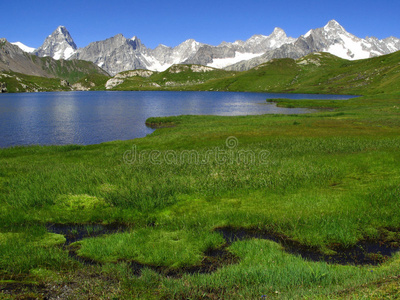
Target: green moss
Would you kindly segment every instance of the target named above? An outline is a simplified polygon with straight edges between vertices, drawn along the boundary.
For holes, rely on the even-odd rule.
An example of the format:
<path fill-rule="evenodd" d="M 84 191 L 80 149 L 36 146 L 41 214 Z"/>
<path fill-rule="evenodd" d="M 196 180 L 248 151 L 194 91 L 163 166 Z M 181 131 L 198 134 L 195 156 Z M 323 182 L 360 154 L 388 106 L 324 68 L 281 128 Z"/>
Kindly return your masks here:
<path fill-rule="evenodd" d="M 54 282 L 57 281 L 61 281 L 61 277 L 62 278 L 57 272 L 43 268 L 35 268 L 31 270 L 30 271 L 30 275 L 36 279 L 42 281 L 50 281 Z"/>
<path fill-rule="evenodd" d="M 59 209 L 70 211 L 78 211 L 87 210 L 102 209 L 110 207 L 110 205 L 104 199 L 100 199 L 96 197 L 85 194 L 80 195 L 62 195 L 58 197 L 55 201 L 55 206 Z"/>
<path fill-rule="evenodd" d="M 10 232 L 6 232 L 4 233 L 0 233 L 0 243 L 3 244 L 4 244 L 11 241 L 16 240 L 17 240 L 23 237 L 23 234 L 21 233 Z"/>
<path fill-rule="evenodd" d="M 62 245 L 66 242 L 66 238 L 62 235 L 60 234 L 50 233 L 46 233 L 45 235 L 38 240 L 32 242 L 34 246 L 39 247 L 51 247 L 55 246 Z"/>
<path fill-rule="evenodd" d="M 51 233 L 47 233 L 45 234 L 37 237 L 28 241 L 32 246 L 37 247 L 50 247 L 64 244 L 66 240 L 64 236 L 59 234 Z M 13 243 L 22 241 L 26 241 L 27 237 L 24 233 L 18 232 L 9 232 L 5 233 L 0 233 L 0 243 L 4 244 L 8 243 L 12 244 Z"/>

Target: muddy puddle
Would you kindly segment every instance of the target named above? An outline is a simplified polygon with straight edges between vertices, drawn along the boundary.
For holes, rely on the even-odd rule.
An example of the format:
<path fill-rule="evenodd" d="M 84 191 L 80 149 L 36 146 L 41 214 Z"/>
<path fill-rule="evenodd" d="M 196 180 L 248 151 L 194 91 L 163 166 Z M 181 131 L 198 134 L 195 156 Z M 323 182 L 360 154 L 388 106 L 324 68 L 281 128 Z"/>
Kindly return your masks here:
<path fill-rule="evenodd" d="M 126 261 L 131 267 L 134 274 L 140 275 L 143 268 L 149 268 L 165 276 L 176 277 L 180 277 L 184 274 L 206 274 L 211 273 L 226 265 L 238 263 L 240 259 L 236 256 L 227 250 L 228 246 L 237 241 L 253 239 L 264 239 L 273 241 L 282 245 L 285 251 L 291 254 L 299 255 L 306 260 L 315 261 L 324 261 L 328 263 L 339 264 L 366 265 L 364 264 L 376 265 L 385 262 L 395 253 L 400 250 L 399 243 L 392 243 L 368 240 L 361 241 L 351 248 L 345 248 L 339 245 L 331 245 L 329 248 L 337 253 L 330 256 L 320 252 L 319 249 L 303 245 L 282 235 L 265 231 L 240 228 L 225 227 L 214 230 L 222 235 L 226 243 L 218 249 L 210 249 L 204 253 L 204 257 L 200 265 L 176 269 L 160 266 L 156 266 L 133 261 Z M 102 264 L 89 258 L 82 257 L 77 255 L 78 246 L 69 244 L 87 238 L 94 237 L 106 234 L 112 234 L 125 231 L 131 228 L 123 224 L 95 225 L 47 224 L 48 231 L 64 235 L 66 239 L 64 247 L 68 250 L 71 257 L 87 265 Z"/>
<path fill-rule="evenodd" d="M 47 224 L 46 229 L 50 232 L 63 235 L 66 239 L 65 245 L 69 245 L 75 242 L 86 238 L 95 237 L 106 234 L 112 234 L 128 230 L 129 227 L 123 224 L 117 223 L 114 223 L 105 225 L 101 224 L 89 224 L 85 225 L 79 224 Z"/>
<path fill-rule="evenodd" d="M 159 274 L 170 277 L 179 278 L 185 274 L 193 275 L 194 274 L 209 274 L 214 272 L 223 267 L 231 264 L 235 264 L 239 262 L 239 258 L 225 249 L 224 247 L 220 249 L 215 249 L 209 250 L 204 253 L 204 257 L 200 265 L 187 267 L 183 267 L 178 269 L 173 269 L 168 267 L 148 265 L 149 264 L 142 264 L 134 261 L 128 262 L 135 275 L 140 275 L 143 268 L 148 268 L 159 273 Z"/>
<path fill-rule="evenodd" d="M 76 252 L 79 248 L 79 246 L 69 246 L 73 243 L 82 240 L 86 238 L 91 238 L 96 237 L 107 234 L 114 234 L 119 232 L 123 232 L 131 228 L 125 224 L 115 223 L 103 225 L 104 224 L 47 224 L 46 228 L 49 232 L 63 235 L 67 241 L 64 244 L 64 248 L 68 250 L 68 253 L 70 257 L 86 265 L 96 265 L 101 264 L 94 260 L 80 256 Z"/>
<path fill-rule="evenodd" d="M 43 284 L 34 283 L 14 282 L 4 283 L 0 282 L 0 297 L 2 300 L 1 296 L 3 295 L 6 297 L 5 299 L 47 299 L 44 297 L 45 291 L 45 285 Z M 27 293 L 34 294 L 34 297 L 30 298 L 31 297 L 24 298 L 26 297 L 20 298 L 19 295 Z M 7 298 L 7 296 L 11 297 Z"/>

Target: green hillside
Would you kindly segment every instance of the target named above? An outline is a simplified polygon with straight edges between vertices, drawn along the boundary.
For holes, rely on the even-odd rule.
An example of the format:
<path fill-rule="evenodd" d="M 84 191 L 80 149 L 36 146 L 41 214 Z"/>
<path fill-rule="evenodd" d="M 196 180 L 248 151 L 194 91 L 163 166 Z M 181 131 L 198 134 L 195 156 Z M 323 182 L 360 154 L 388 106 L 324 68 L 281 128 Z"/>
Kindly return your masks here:
<path fill-rule="evenodd" d="M 154 72 L 150 77 L 134 76 L 126 78 L 123 83 L 113 88 L 116 90 L 195 90 L 202 89 L 201 86 L 207 83 L 223 78 L 227 78 L 234 77 L 238 72 L 227 71 L 198 65 L 174 65 L 163 72 Z M 123 76 L 129 72 L 123 72 L 116 76 L 125 77 Z"/>
<path fill-rule="evenodd" d="M 213 69 L 206 72 L 193 72 L 190 68 L 194 65 L 175 65 L 161 73 L 155 72 L 148 77 L 135 76 L 122 79 L 124 81 L 112 89 L 117 90 L 203 90 L 226 91 L 269 92 L 348 94 L 360 95 L 371 94 L 390 93 L 400 90 L 400 52 L 364 60 L 348 61 L 327 53 L 314 53 L 297 60 L 289 59 L 276 59 L 245 72 L 236 72 Z"/>
<path fill-rule="evenodd" d="M 36 56 L 32 56 L 33 61 L 42 67 L 42 69 L 57 78 L 65 79 L 71 84 L 73 84 L 84 77 L 93 74 L 97 74 L 105 76 L 109 76 L 106 72 L 91 62 L 80 60 L 55 60 L 49 57 L 44 57 L 40 58 Z"/>
<path fill-rule="evenodd" d="M 72 89 L 69 84 L 66 80 L 57 78 L 49 78 L 37 76 L 27 75 L 9 71 L 0 73 L 0 82 L 5 86 L 8 93 L 29 92 L 36 92 L 59 91 L 68 91 Z"/>
<path fill-rule="evenodd" d="M 74 83 L 73 88 L 79 90 L 104 90 L 104 87 L 106 83 L 110 78 L 109 76 L 97 73 L 92 73 L 88 75 L 81 78 L 77 81 Z"/>
<path fill-rule="evenodd" d="M 207 88 L 233 91 L 282 92 L 311 93 L 346 94 L 368 94 L 391 93 L 400 90 L 400 52 L 387 55 L 363 60 L 351 61 L 342 59 L 327 53 L 317 53 L 311 54 L 298 60 L 286 59 L 280 59 L 271 61 L 246 72 L 241 73 L 239 76 L 207 84 Z"/>

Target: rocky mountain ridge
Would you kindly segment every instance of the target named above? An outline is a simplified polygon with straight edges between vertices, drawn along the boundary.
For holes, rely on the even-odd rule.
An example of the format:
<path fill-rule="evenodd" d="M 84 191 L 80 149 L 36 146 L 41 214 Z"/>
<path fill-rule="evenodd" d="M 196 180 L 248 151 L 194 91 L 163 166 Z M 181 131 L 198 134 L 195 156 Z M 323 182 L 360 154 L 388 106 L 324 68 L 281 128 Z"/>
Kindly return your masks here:
<path fill-rule="evenodd" d="M 225 69 L 239 71 L 248 70 L 272 59 L 281 58 L 290 58 L 297 59 L 314 52 L 326 52 L 345 59 L 352 60 L 364 59 L 368 58 L 392 53 L 400 50 L 400 38 L 391 37 L 381 40 L 374 37 L 368 37 L 364 39 L 359 38 L 349 33 L 335 20 L 331 20 L 328 24 L 321 28 L 313 29 L 309 31 L 304 35 L 300 36 L 294 43 L 282 45 L 280 48 L 266 52 L 262 55 L 256 58 L 238 63 L 230 66 Z"/>
<path fill-rule="evenodd" d="M 155 71 L 163 71 L 175 64 L 197 64 L 217 68 L 223 68 L 241 71 L 246 70 L 275 58 L 299 58 L 314 52 L 327 52 L 343 58 L 353 60 L 388 54 L 400 50 L 400 39 L 392 37 L 381 40 L 374 37 L 368 37 L 364 39 L 359 38 L 349 33 L 335 20 L 331 20 L 324 27 L 313 29 L 296 39 L 287 36 L 283 29 L 277 28 L 269 35 L 255 35 L 245 41 L 236 41 L 232 43 L 224 42 L 217 46 L 203 44 L 190 39 L 173 48 L 164 45 L 160 45 L 154 49 L 148 48 L 136 37 L 129 39 L 120 34 L 102 41 L 94 42 L 83 48 L 77 48 L 66 28 L 61 26 L 56 29 L 34 53 L 39 56 L 50 56 L 56 59 L 78 59 L 91 61 L 112 75 L 125 71 L 137 69 L 145 69 Z"/>

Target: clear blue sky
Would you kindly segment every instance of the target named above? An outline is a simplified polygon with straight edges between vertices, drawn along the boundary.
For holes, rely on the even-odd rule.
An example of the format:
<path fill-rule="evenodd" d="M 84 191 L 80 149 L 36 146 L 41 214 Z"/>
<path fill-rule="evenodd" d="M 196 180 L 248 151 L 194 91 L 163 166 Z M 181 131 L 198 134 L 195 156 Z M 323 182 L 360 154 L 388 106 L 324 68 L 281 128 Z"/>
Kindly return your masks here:
<path fill-rule="evenodd" d="M 60 25 L 66 26 L 78 47 L 85 47 L 91 42 L 105 39 L 120 33 L 129 38 L 137 35 L 147 47 L 154 48 L 160 43 L 169 46 L 175 46 L 189 38 L 212 45 L 217 45 L 223 41 L 232 42 L 239 39 L 245 40 L 255 34 L 269 35 L 275 27 L 281 27 L 289 36 L 296 37 L 306 33 L 310 29 L 324 26 L 331 19 L 337 20 L 347 31 L 363 38 L 368 35 L 382 38 L 393 36 L 400 38 L 400 1 L 396 0 L 345 0 L 316 1 L 290 0 L 285 1 L 273 0 L 201 0 L 195 1 L 185 0 L 138 0 L 128 1 L 116 0 L 110 1 L 100 0 L 38 1 L 16 0 L 3 5 L 0 20 L 0 37 L 4 37 L 11 42 L 19 41 L 31 47 L 39 47 L 47 36 Z"/>

